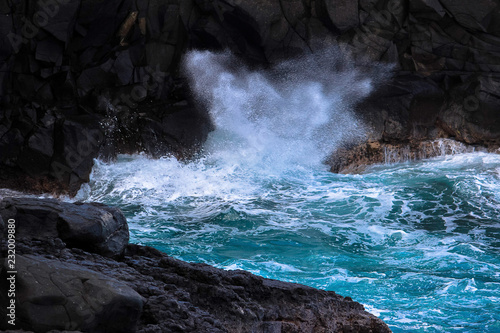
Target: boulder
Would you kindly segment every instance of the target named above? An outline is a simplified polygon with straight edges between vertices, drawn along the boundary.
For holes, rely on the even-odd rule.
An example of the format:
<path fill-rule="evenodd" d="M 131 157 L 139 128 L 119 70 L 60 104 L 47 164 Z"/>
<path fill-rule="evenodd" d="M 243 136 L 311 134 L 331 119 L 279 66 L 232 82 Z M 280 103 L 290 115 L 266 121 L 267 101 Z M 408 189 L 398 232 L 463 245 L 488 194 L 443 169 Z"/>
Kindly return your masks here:
<path fill-rule="evenodd" d="M 37 332 L 45 332 L 53 330 L 65 330 L 72 331 L 122 333 L 136 331 L 137 324 L 143 308 L 143 301 L 141 296 L 131 288 L 123 283 L 97 272 L 72 264 L 31 255 L 17 255 L 15 280 L 16 290 L 16 329 L 21 329 Z M 3 286 L 6 283 L 9 269 L 2 263 L 1 273 Z M 2 321 L 0 328 L 7 329 L 6 322 Z M 1 294 L 0 298 L 6 298 L 5 292 Z M 5 304 L 6 299 L 0 299 L 1 304 Z"/>
<path fill-rule="evenodd" d="M 483 147 L 470 145 L 451 139 L 438 139 L 434 140 L 416 140 L 405 142 L 396 142 L 390 143 L 386 142 L 374 141 L 363 143 L 348 149 L 339 149 L 331 156 L 328 162 L 332 172 L 339 173 L 356 173 L 363 172 L 369 165 L 387 163 L 399 163 L 418 160 L 435 157 L 463 153 L 468 153 L 481 151 L 485 152 L 487 151 L 494 152 L 494 149 L 489 150 Z"/>
<path fill-rule="evenodd" d="M 171 318 L 184 315 L 192 317 L 197 325 L 206 327 L 208 323 L 204 313 L 214 319 L 210 329 L 199 330 L 189 324 L 189 321 L 174 321 L 180 331 L 187 332 L 302 332 L 306 333 L 325 332 L 390 332 L 389 328 L 379 319 L 364 311 L 363 306 L 348 297 L 344 298 L 332 292 L 324 291 L 301 285 L 262 278 L 245 271 L 225 271 L 207 265 L 186 263 L 155 252 L 147 248 L 130 245 L 127 254 L 127 262 L 141 272 L 160 280 L 167 286 L 175 286 L 184 293 L 185 300 L 193 305 L 195 309 L 186 308 L 180 302 L 173 307 L 164 307 L 168 300 L 158 295 L 151 298 L 145 309 L 150 317 L 151 323 L 158 323 L 162 331 L 168 331 L 173 325 Z M 153 259 L 151 262 L 140 261 L 139 253 Z"/>
<path fill-rule="evenodd" d="M 54 199 L 14 198 L 4 198 L 0 203 L 0 215 L 5 219 L 14 218 L 17 224 L 16 233 L 18 238 L 34 239 L 41 240 L 46 239 L 59 238 L 69 246 L 83 249 L 111 257 L 116 257 L 122 255 L 128 243 L 129 237 L 128 226 L 124 217 L 119 209 L 95 203 L 88 204 L 76 203 L 77 204 L 60 202 Z"/>

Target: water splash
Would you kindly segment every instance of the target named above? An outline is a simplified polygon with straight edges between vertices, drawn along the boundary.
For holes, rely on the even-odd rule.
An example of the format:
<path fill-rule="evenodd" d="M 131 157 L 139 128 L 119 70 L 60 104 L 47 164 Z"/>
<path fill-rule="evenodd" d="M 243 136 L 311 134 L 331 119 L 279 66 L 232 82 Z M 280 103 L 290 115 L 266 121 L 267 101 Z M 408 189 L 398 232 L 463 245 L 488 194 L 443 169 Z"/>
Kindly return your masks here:
<path fill-rule="evenodd" d="M 387 322 L 394 332 L 499 332 L 500 315 L 498 309 L 500 290 L 500 155 L 477 152 L 402 164 L 372 166 L 364 174 L 350 175 L 335 174 L 313 168 L 297 168 L 275 175 L 261 173 L 260 169 L 247 169 L 231 164 L 212 165 L 203 159 L 186 164 L 171 158 L 152 160 L 144 156 L 122 156 L 113 164 L 98 162 L 93 170 L 90 195 L 79 200 L 98 201 L 120 207 L 128 219 L 132 242 L 153 246 L 183 260 L 201 262 L 228 269 L 243 269 L 263 276 L 335 291 L 361 302 Z"/>
<path fill-rule="evenodd" d="M 267 70 L 250 70 L 228 52 L 218 53 L 195 51 L 188 53 L 185 60 L 185 70 L 191 81 L 191 86 L 197 99 L 208 108 L 217 130 L 212 134 L 205 148 L 208 153 L 216 156 L 216 160 L 228 160 L 249 166 L 256 165 L 277 168 L 293 165 L 319 165 L 327 155 L 344 144 L 360 140 L 365 136 L 365 126 L 356 116 L 353 110 L 356 104 L 371 93 L 376 82 L 384 79 L 388 72 L 387 66 L 355 67 L 338 51 L 330 49 L 300 58 L 283 62 Z"/>
<path fill-rule="evenodd" d="M 426 159 L 434 157 L 469 153 L 477 151 L 486 152 L 487 149 L 470 145 L 451 139 L 435 139 L 437 140 L 422 141 L 415 145 L 396 146 L 388 144 L 383 146 L 384 152 L 384 161 L 386 164 L 406 162 Z"/>
<path fill-rule="evenodd" d="M 364 135 L 364 126 L 357 120 L 353 110 L 357 102 L 369 93 L 384 74 L 352 68 L 341 59 L 320 63 L 320 55 L 283 63 L 267 71 L 251 71 L 240 64 L 228 53 L 192 52 L 186 61 L 194 90 L 199 100 L 207 105 L 217 130 L 213 132 L 205 149 L 207 155 L 189 163 L 182 163 L 173 158 L 152 160 L 142 156 L 121 156 L 115 164 L 97 162 L 91 177 L 90 191 L 82 194 L 81 200 L 98 201 L 120 207 L 129 221 L 132 242 L 153 246 L 183 260 L 209 263 L 225 269 L 243 269 L 267 277 L 302 283 L 348 295 L 361 302 L 387 322 L 395 332 L 499 332 L 500 250 L 500 155 L 480 153 L 443 157 L 424 162 L 370 167 L 365 174 L 353 175 L 332 174 L 317 167 L 326 154 L 350 140 L 356 140 Z M 436 145 L 435 151 L 447 153 L 446 145 Z"/>

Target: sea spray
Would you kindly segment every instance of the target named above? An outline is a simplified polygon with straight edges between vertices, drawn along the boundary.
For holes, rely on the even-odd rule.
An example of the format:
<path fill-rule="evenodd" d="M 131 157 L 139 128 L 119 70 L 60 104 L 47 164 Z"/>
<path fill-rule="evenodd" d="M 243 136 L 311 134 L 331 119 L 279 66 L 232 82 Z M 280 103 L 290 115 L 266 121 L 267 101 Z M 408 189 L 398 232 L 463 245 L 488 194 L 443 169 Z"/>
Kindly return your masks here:
<path fill-rule="evenodd" d="M 131 242 L 152 246 L 183 260 L 206 263 L 227 269 L 243 269 L 262 276 L 300 283 L 337 292 L 363 303 L 390 325 L 394 332 L 448 332 L 495 333 L 500 331 L 500 313 L 498 309 L 500 290 L 500 155 L 479 153 L 436 158 L 428 161 L 376 166 L 359 175 L 339 175 L 313 168 L 300 167 L 275 173 L 259 168 L 245 168 L 236 163 L 214 163 L 210 158 L 184 163 L 172 158 L 153 160 L 143 156 L 120 156 L 115 164 L 97 162 L 92 175 L 89 202 L 96 201 L 120 207 L 126 216 L 130 227 Z"/>
<path fill-rule="evenodd" d="M 298 165 L 318 166 L 328 154 L 342 145 L 363 139 L 366 132 L 365 124 L 356 117 L 354 110 L 357 103 L 372 92 L 375 84 L 388 77 L 389 67 L 384 65 L 356 67 L 336 49 L 328 49 L 291 60 L 285 61 L 265 70 L 251 70 L 229 52 L 215 53 L 207 51 L 192 51 L 186 55 L 184 67 L 197 100 L 208 109 L 216 128 L 205 148 L 206 152 L 216 156 L 217 160 L 225 159 L 236 160 L 243 165 L 278 169 Z"/>
<path fill-rule="evenodd" d="M 390 325 L 394 332 L 500 332 L 500 313 L 498 309 L 500 290 L 500 155 L 480 153 L 457 155 L 419 162 L 371 167 L 364 174 L 350 175 L 333 174 L 320 167 L 322 157 L 337 146 L 362 137 L 365 129 L 355 116 L 355 106 L 385 75 L 383 70 L 375 74 L 341 60 L 332 63 L 332 68 L 323 70 L 320 63 L 309 57 L 284 63 L 265 71 L 251 71 L 240 64 L 228 53 L 219 54 L 194 52 L 188 55 L 187 62 L 192 61 L 191 76 L 193 89 L 200 101 L 208 107 L 216 127 L 201 157 L 188 163 L 178 161 L 174 158 L 150 159 L 145 156 L 120 156 L 114 165 L 97 161 L 91 177 L 90 191 L 81 200 L 101 202 L 120 207 L 128 219 L 132 242 L 152 246 L 183 260 L 206 263 L 226 269 L 242 269 L 262 276 L 300 283 L 337 292 L 363 303 Z"/>

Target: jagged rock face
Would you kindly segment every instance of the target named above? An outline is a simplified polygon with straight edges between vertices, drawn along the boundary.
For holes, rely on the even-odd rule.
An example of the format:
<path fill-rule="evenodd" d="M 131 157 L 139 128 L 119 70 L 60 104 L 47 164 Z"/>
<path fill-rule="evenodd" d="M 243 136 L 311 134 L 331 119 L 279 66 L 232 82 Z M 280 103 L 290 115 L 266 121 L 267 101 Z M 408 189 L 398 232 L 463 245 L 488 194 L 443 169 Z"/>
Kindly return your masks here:
<path fill-rule="evenodd" d="M 391 142 L 451 137 L 470 144 L 498 146 L 500 142 L 499 90 L 500 86 L 500 5 L 494 0 L 459 2 L 448 0 L 319 0 L 313 1 L 253 0 L 173 0 L 168 2 L 157 0 L 50 0 L 45 1 L 9 0 L 0 4 L 0 165 L 4 185 L 26 189 L 76 192 L 81 183 L 87 181 L 93 160 L 99 153 L 110 158 L 121 152 L 144 151 L 153 156 L 172 154 L 188 158 L 205 139 L 211 127 L 207 114 L 193 104 L 179 68 L 182 55 L 189 48 L 228 49 L 253 64 L 265 65 L 301 54 L 313 52 L 336 43 L 356 61 L 382 61 L 394 64 L 395 78 L 380 88 L 378 93 L 357 108 L 372 129 L 368 140 Z"/>
<path fill-rule="evenodd" d="M 102 256 L 99 247 L 81 246 L 89 240 L 88 235 L 95 232 L 95 226 L 80 220 L 92 209 L 122 213 L 110 207 L 64 203 L 45 199 L 15 198 L 16 213 L 15 218 L 19 232 L 16 236 L 17 304 L 17 329 L 39 332 L 55 331 L 90 332 L 268 332 L 272 333 L 295 332 L 350 332 L 383 333 L 391 331 L 382 320 L 366 312 L 361 304 L 331 292 L 319 290 L 301 285 L 265 279 L 243 271 L 226 271 L 202 264 L 186 263 L 172 258 L 152 248 L 129 244 L 121 257 Z M 67 240 L 56 224 L 57 216 L 80 230 Z M 7 233 L 1 221 L 12 217 L 12 206 L 0 205 L 0 230 L 5 238 Z M 4 291 L 8 270 L 5 263 L 0 263 L 0 286 Z M 0 293 L 0 306 L 5 306 L 7 293 Z M 7 253 L 7 242 L 0 242 L 2 256 Z M 4 321 L 0 321 L 0 329 L 11 329 Z"/>
<path fill-rule="evenodd" d="M 113 158 L 117 153 L 145 152 L 153 156 L 173 154 L 181 158 L 191 156 L 206 138 L 211 126 L 207 115 L 192 104 L 182 81 L 175 76 L 187 38 L 178 0 L 167 3 L 163 1 L 99 0 L 92 1 L 70 0 L 48 0 L 44 1 L 10 0 L 0 4 L 0 159 L 1 183 L 8 187 L 45 192 L 67 192 L 74 195 L 82 183 L 88 181 L 94 157 Z"/>

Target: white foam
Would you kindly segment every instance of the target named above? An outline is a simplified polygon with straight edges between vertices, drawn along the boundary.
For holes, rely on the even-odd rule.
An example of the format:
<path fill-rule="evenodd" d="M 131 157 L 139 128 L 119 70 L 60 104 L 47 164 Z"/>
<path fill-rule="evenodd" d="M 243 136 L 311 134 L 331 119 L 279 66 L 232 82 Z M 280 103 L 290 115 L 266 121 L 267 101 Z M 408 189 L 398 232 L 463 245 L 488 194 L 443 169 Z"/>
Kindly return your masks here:
<path fill-rule="evenodd" d="M 281 263 L 273 261 L 268 261 L 262 263 L 264 266 L 272 271 L 292 272 L 301 272 L 303 271 L 291 265 Z"/>
<path fill-rule="evenodd" d="M 377 169 L 361 175 L 332 175 L 320 163 L 330 151 L 363 135 L 364 129 L 352 112 L 352 106 L 372 90 L 370 80 L 352 69 L 311 76 L 306 73 L 289 72 L 296 64 L 282 66 L 268 73 L 230 66 L 233 59 L 230 55 L 194 52 L 188 60 L 196 94 L 208 107 L 216 128 L 210 135 L 201 158 L 185 164 L 169 157 L 153 160 L 141 155 L 119 157 L 115 164 L 97 162 L 93 171 L 91 191 L 83 186 L 78 197 L 90 201 L 107 201 L 127 210 L 133 238 L 141 242 L 159 243 L 183 259 L 200 261 L 230 269 L 244 269 L 253 273 L 281 279 L 300 279 L 324 288 L 352 287 L 368 294 L 379 288 L 387 293 L 432 279 L 437 289 L 433 295 L 472 295 L 485 285 L 470 278 L 456 279 L 439 277 L 444 272 L 498 276 L 498 267 L 484 259 L 490 237 L 484 226 L 494 230 L 499 225 L 492 216 L 500 207 L 499 174 L 500 157 L 479 153 L 437 158 L 427 161 Z M 427 317 L 425 313 L 408 312 L 391 321 L 403 327 L 433 327 L 418 319 Z M 271 74 L 291 74 L 290 80 L 276 80 Z M 386 311 L 367 305 L 368 310 L 378 315 Z M 431 293 L 418 287 L 412 292 Z M 460 229 L 474 225 L 464 234 Z M 471 215 L 463 205 L 473 207 Z M 395 277 L 400 269 L 407 274 Z M 303 248 L 303 257 L 295 254 Z M 479 239 L 487 245 L 481 247 Z M 445 195 L 452 199 L 442 200 Z"/>
<path fill-rule="evenodd" d="M 376 316 L 376 317 L 380 317 L 380 316 L 383 312 L 387 312 L 386 310 L 380 309 L 375 307 L 371 305 L 365 304 L 362 305 L 364 306 L 366 311 Z"/>
<path fill-rule="evenodd" d="M 350 65 L 350 61 L 334 50 L 327 50 L 307 57 L 285 62 L 266 71 L 250 71 L 228 52 L 218 53 L 194 51 L 187 54 L 185 64 L 186 71 L 191 79 L 191 84 L 198 99 L 207 106 L 217 130 L 211 134 L 206 150 L 220 158 L 250 165 L 277 169 L 297 164 L 302 165 L 320 165 L 325 156 L 343 144 L 364 137 L 364 127 L 352 112 L 353 106 L 373 90 L 371 80 L 380 80 L 388 71 L 373 71 L 369 74 L 364 73 Z"/>

